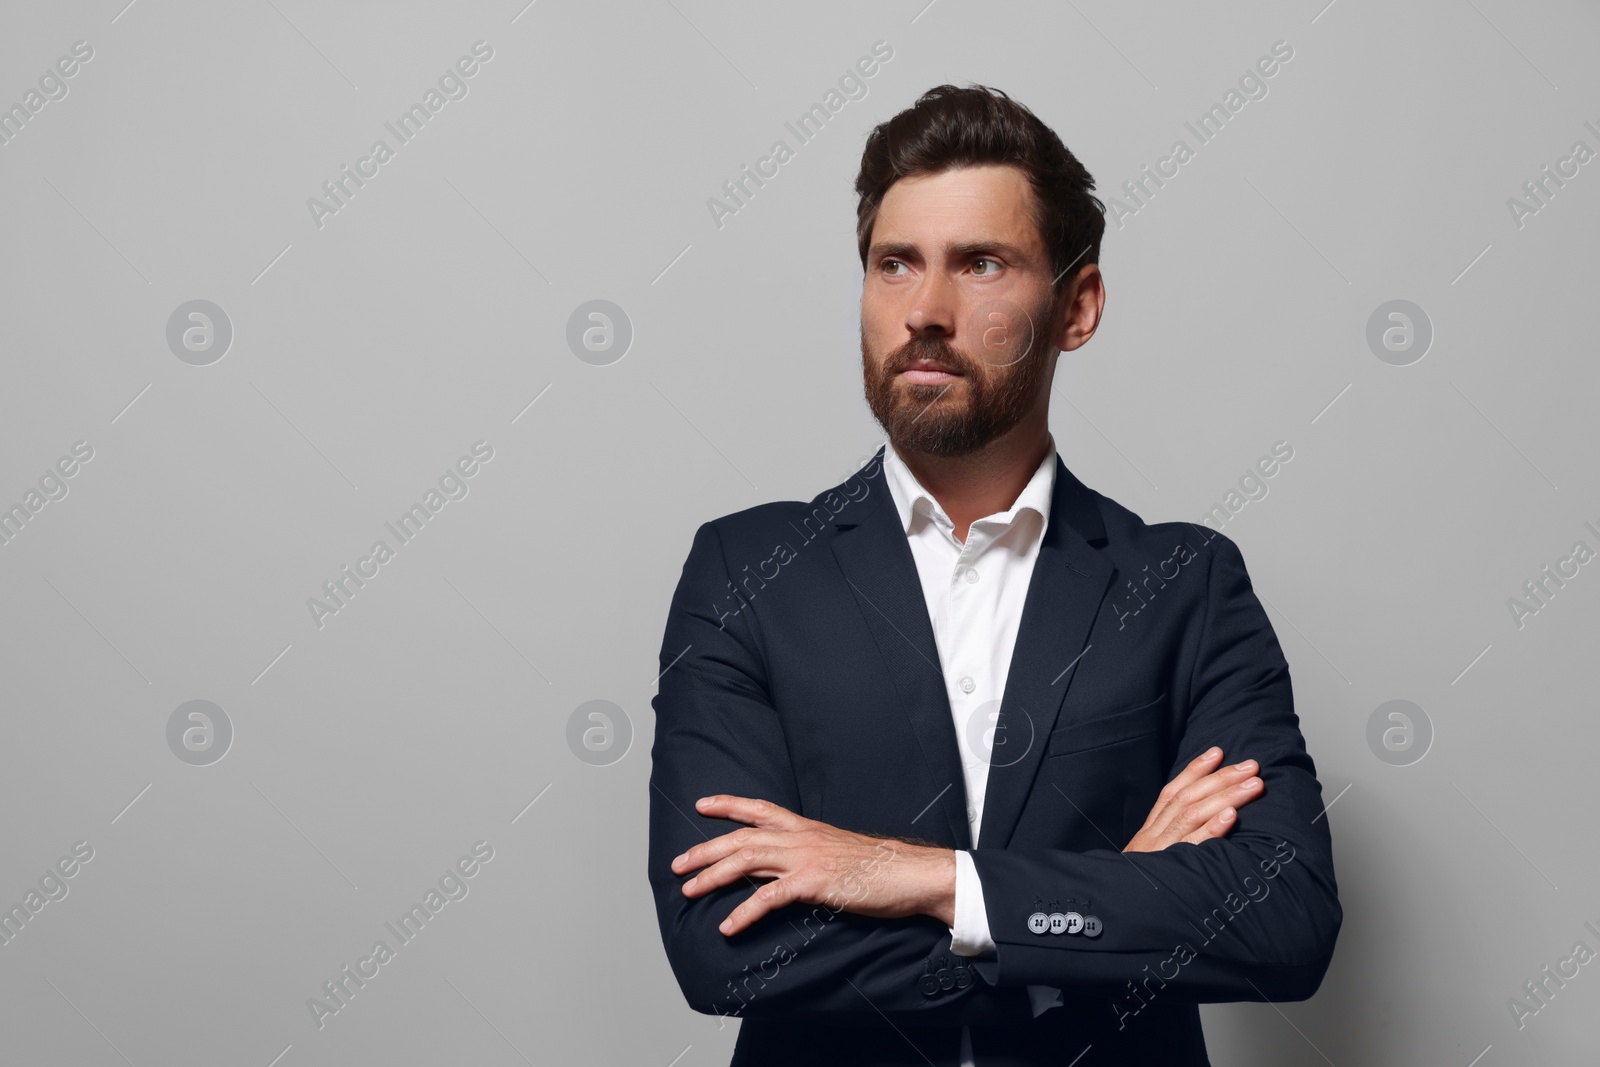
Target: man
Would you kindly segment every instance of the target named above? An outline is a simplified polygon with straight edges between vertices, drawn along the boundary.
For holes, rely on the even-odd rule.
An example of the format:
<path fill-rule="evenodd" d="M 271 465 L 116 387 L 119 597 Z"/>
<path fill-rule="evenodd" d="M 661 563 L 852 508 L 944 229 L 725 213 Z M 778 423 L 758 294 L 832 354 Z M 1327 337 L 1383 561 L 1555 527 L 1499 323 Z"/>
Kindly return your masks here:
<path fill-rule="evenodd" d="M 889 439 L 864 468 L 812 501 L 765 504 L 700 526 L 672 602 L 663 645 L 651 782 L 649 873 L 669 962 L 692 1009 L 742 1020 L 733 1064 L 1207 1065 L 1198 1002 L 1307 999 L 1321 984 L 1342 921 L 1320 788 L 1294 714 L 1288 668 L 1234 543 L 1187 522 L 1152 524 L 1078 481 L 1056 455 L 1047 412 L 1056 360 L 1094 335 L 1106 297 L 1097 261 L 1104 216 L 1089 174 L 1039 119 L 997 90 L 940 86 L 870 134 L 856 185 L 863 281 L 861 336 L 866 399 Z"/>

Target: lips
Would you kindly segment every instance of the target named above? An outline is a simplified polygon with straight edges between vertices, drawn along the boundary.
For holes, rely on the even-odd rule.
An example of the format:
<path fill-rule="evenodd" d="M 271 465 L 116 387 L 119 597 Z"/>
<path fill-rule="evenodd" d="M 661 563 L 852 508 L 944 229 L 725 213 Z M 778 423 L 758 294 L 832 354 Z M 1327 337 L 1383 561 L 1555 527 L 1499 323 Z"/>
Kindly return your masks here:
<path fill-rule="evenodd" d="M 947 364 L 934 360 L 923 359 L 913 362 L 903 369 L 901 373 L 911 371 L 938 372 L 951 375 L 961 375 L 959 369 Z"/>
<path fill-rule="evenodd" d="M 964 376 L 959 368 L 951 364 L 932 358 L 919 358 L 910 362 L 899 372 L 898 377 L 912 384 L 935 385 L 943 385 L 948 388 L 956 378 Z"/>
<path fill-rule="evenodd" d="M 944 386 L 948 390 L 958 378 L 962 377 L 960 372 L 933 361 L 920 361 L 899 372 L 898 378 L 912 384 Z"/>

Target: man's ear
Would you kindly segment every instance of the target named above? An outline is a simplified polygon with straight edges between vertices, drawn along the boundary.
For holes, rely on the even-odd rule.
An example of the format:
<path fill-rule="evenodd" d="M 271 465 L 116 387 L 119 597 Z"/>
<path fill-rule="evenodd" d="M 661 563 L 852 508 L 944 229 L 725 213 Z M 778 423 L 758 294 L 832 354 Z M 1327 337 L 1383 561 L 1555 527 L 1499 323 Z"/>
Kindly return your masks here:
<path fill-rule="evenodd" d="M 1072 304 L 1076 296 L 1076 279 L 1070 279 L 1063 283 L 1061 291 L 1052 302 L 1050 323 L 1051 335 L 1049 339 L 1052 348 L 1060 352 L 1068 351 L 1068 342 L 1072 321 Z"/>
<path fill-rule="evenodd" d="M 1097 264 L 1086 264 L 1063 288 L 1061 299 L 1058 303 L 1059 317 L 1054 343 L 1062 352 L 1071 351 L 1087 343 L 1097 329 L 1102 316 L 1105 297 L 1103 280 Z"/>

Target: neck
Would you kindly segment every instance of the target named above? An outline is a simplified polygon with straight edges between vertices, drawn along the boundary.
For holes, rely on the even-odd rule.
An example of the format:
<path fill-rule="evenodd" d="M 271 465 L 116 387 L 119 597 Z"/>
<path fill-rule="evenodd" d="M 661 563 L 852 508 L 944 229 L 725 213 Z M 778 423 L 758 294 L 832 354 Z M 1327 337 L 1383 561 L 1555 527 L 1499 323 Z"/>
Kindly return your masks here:
<path fill-rule="evenodd" d="M 1050 435 L 1045 421 L 1027 419 L 977 452 L 956 456 L 943 456 L 902 450 L 891 442 L 891 447 L 952 520 L 956 538 L 964 543 L 972 521 L 1010 509 L 1050 449 Z"/>

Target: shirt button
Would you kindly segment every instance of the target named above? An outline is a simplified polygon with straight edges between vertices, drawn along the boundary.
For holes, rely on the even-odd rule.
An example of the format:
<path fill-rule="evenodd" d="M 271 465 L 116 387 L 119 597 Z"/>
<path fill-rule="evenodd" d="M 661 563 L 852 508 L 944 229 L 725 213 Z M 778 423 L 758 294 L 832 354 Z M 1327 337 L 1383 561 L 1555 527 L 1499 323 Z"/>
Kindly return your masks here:
<path fill-rule="evenodd" d="M 967 811 L 967 815 L 969 823 L 976 822 L 977 816 L 976 809 L 972 806 L 968 806 Z"/>
<path fill-rule="evenodd" d="M 965 676 L 960 679 L 959 686 L 964 693 L 972 693 L 976 687 L 975 680 L 970 676 Z"/>
<path fill-rule="evenodd" d="M 976 569 L 970 568 L 966 571 L 965 577 L 968 584 L 975 583 L 979 580 L 979 575 Z"/>

